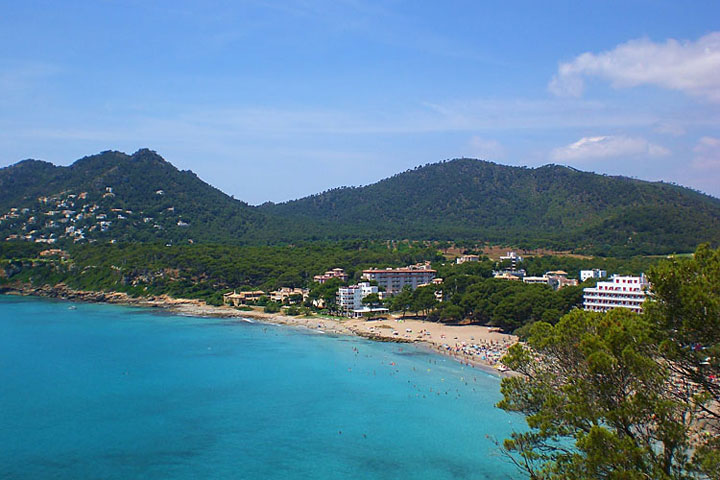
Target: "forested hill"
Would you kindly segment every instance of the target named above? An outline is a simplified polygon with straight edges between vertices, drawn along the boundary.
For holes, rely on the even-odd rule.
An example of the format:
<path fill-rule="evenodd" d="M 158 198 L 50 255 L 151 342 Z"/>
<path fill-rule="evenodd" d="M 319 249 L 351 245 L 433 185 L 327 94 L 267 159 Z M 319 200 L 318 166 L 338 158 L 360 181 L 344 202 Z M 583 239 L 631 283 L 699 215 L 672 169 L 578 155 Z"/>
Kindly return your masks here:
<path fill-rule="evenodd" d="M 3 239 L 11 235 L 32 236 L 34 241 L 39 238 L 77 239 L 82 238 L 103 241 L 173 241 L 186 243 L 190 241 L 239 243 L 252 231 L 262 230 L 266 216 L 243 202 L 235 200 L 201 180 L 192 171 L 180 171 L 153 151 L 143 149 L 132 155 L 110 151 L 83 158 L 67 167 L 55 166 L 45 161 L 26 160 L 0 170 L 0 215 L 4 217 L 0 222 L 0 233 Z"/>
<path fill-rule="evenodd" d="M 322 222 L 326 235 L 371 236 L 382 238 L 451 239 L 478 239 L 495 243 L 577 249 L 605 254 L 658 253 L 693 250 L 698 243 L 708 240 L 716 244 L 720 239 L 720 200 L 679 186 L 583 172 L 571 168 L 553 165 L 536 168 L 511 167 L 472 159 L 458 159 L 416 168 L 365 187 L 341 188 L 287 203 L 263 205 L 262 210 L 268 214 Z"/>
<path fill-rule="evenodd" d="M 472 159 L 460 159 L 419 167 L 365 187 L 338 189 L 291 202 L 255 207 L 234 199 L 199 179 L 192 171 L 180 171 L 153 151 L 141 150 L 132 155 L 110 151 L 80 159 L 66 168 L 35 160 L 26 160 L 0 170 L 0 238 L 34 241 L 79 242 L 94 240 L 102 242 L 155 241 L 182 243 L 195 242 L 237 244 L 293 243 L 320 240 L 367 239 L 462 240 L 525 247 L 549 247 L 610 255 L 647 254 L 692 251 L 699 242 L 720 243 L 720 200 L 679 186 L 599 175 L 553 165 L 533 169 L 504 166 Z"/>

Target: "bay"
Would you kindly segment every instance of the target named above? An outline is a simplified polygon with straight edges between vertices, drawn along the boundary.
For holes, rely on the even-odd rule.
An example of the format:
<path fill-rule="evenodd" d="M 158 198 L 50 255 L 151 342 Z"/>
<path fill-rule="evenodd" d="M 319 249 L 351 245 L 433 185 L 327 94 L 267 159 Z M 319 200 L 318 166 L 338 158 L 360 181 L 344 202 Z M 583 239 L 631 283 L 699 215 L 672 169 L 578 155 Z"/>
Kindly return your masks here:
<path fill-rule="evenodd" d="M 175 316 L 148 309 L 0 296 L 0 478 L 17 479 L 179 479 L 202 478 L 233 479 L 503 479 L 521 476 L 499 453 L 491 438 L 501 440 L 524 425 L 523 417 L 506 414 L 493 406 L 500 398 L 498 378 L 411 345 L 378 343 L 358 338 L 328 335 L 309 330 L 235 320 Z"/>

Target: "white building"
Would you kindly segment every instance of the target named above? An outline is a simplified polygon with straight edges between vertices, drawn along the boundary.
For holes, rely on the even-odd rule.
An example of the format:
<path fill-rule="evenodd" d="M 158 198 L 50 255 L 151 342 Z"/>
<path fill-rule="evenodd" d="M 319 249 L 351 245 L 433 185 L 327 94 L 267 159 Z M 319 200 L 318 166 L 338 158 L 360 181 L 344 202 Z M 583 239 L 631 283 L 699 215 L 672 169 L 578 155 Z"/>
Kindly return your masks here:
<path fill-rule="evenodd" d="M 523 282 L 529 284 L 549 284 L 549 280 L 547 276 L 526 276 L 524 277 L 523 278 Z"/>
<path fill-rule="evenodd" d="M 479 262 L 479 255 L 469 254 L 465 255 L 463 255 L 457 258 L 456 261 L 457 264 L 462 264 L 468 262 Z"/>
<path fill-rule="evenodd" d="M 547 271 L 542 277 L 534 276 L 527 276 L 523 277 L 523 282 L 530 284 L 546 284 L 550 286 L 555 290 L 561 289 L 566 286 L 576 286 L 578 283 L 577 279 L 567 279 L 567 272 L 560 270 L 555 271 Z"/>
<path fill-rule="evenodd" d="M 596 287 L 592 287 L 584 288 L 583 303 L 584 309 L 588 311 L 595 311 L 604 312 L 614 308 L 627 308 L 637 313 L 642 313 L 642 305 L 648 295 L 647 291 L 650 285 L 643 273 L 640 277 L 632 276 L 625 276 L 613 275 L 610 279 L 610 281 L 598 282 Z"/>
<path fill-rule="evenodd" d="M 380 287 L 384 287 L 386 295 L 393 295 L 401 291 L 405 285 L 409 285 L 413 290 L 422 285 L 431 283 L 435 277 L 436 271 L 430 268 L 429 264 L 418 264 L 403 268 L 391 269 L 393 268 L 381 269 L 373 269 L 363 270 L 362 278 L 372 281 L 376 281 Z"/>
<path fill-rule="evenodd" d="M 366 306 L 362 303 L 362 299 L 373 293 L 378 293 L 378 287 L 366 282 L 361 282 L 356 285 L 352 285 L 347 287 L 339 287 L 337 294 L 337 304 L 339 309 L 347 316 L 352 316 L 353 312 L 357 310 L 362 310 Z"/>
<path fill-rule="evenodd" d="M 517 264 L 522 262 L 523 261 L 523 257 L 519 255 L 515 252 L 513 251 L 509 251 L 506 255 L 502 256 L 498 259 L 502 262 L 506 261 L 510 261 L 514 269 L 517 265 Z"/>
<path fill-rule="evenodd" d="M 598 279 L 607 277 L 607 271 L 598 269 L 594 269 L 590 270 L 580 270 L 580 282 L 586 281 L 587 279 L 596 278 Z"/>

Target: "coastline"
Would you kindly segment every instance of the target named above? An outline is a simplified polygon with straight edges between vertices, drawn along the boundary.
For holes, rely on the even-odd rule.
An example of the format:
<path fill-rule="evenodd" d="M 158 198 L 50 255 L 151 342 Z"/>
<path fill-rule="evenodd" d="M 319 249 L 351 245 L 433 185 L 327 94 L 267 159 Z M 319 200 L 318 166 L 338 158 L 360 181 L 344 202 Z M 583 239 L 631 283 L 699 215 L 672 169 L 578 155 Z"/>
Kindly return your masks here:
<path fill-rule="evenodd" d="M 498 370 L 499 360 L 511 345 L 517 342 L 517 337 L 502 333 L 490 327 L 475 325 L 450 325 L 422 320 L 396 317 L 378 320 L 350 319 L 340 319 L 321 316 L 290 316 L 277 313 L 270 314 L 257 310 L 239 310 L 233 307 L 209 305 L 200 300 L 175 298 L 166 295 L 143 297 L 133 297 L 121 292 L 105 292 L 73 290 L 63 284 L 37 287 L 25 284 L 0 286 L 0 294 L 23 296 L 33 296 L 91 303 L 104 303 L 162 309 L 173 314 L 217 318 L 247 318 L 267 323 L 300 327 L 327 333 L 361 337 L 375 341 L 399 343 L 413 343 L 463 364 L 502 377 L 518 375 L 510 370 Z"/>

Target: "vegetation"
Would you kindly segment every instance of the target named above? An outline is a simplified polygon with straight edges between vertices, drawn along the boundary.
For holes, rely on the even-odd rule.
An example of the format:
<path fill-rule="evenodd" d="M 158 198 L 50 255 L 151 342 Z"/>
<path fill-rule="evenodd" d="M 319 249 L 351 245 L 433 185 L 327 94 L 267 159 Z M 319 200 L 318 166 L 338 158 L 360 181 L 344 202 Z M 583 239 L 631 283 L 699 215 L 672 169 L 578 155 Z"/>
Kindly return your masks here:
<path fill-rule="evenodd" d="M 661 333 L 660 357 L 668 367 L 674 378 L 681 378 L 689 384 L 697 386 L 698 393 L 691 400 L 698 405 L 705 420 L 703 431 L 705 438 L 697 447 L 695 459 L 701 469 L 711 478 L 720 478 L 720 377 L 720 249 L 714 250 L 703 244 L 697 250 L 693 258 L 675 259 L 661 263 L 650 271 L 649 276 L 656 299 L 646 308 L 646 314 Z M 706 407 L 710 401 L 713 408 Z"/>
<path fill-rule="evenodd" d="M 212 304 L 222 303 L 222 293 L 234 289 L 256 289 L 271 290 L 281 287 L 302 287 L 310 284 L 314 275 L 334 267 L 344 268 L 353 278 L 358 279 L 363 268 L 406 265 L 424 260 L 436 260 L 440 258 L 436 250 L 420 244 L 405 244 L 401 247 L 369 242 L 317 243 L 288 247 L 264 246 L 189 245 L 168 247 L 160 244 L 76 245 L 68 248 L 69 260 L 56 257 L 38 258 L 39 249 L 36 244 L 20 242 L 0 242 L 0 260 L 4 277 L 0 275 L 0 282 L 28 282 L 36 285 L 64 283 L 73 288 L 85 290 L 108 290 L 124 292 L 134 295 L 153 295 L 166 294 L 177 297 L 202 299 Z M 338 284 L 333 280 L 313 289 L 310 294 L 333 303 Z"/>
<path fill-rule="evenodd" d="M 202 299 L 211 304 L 221 304 L 223 293 L 232 290 L 272 290 L 282 287 L 309 287 L 309 294 L 304 306 L 337 314 L 336 293 L 342 282 L 334 278 L 322 284 L 312 282 L 313 276 L 330 268 L 341 267 L 350 275 L 349 283 L 358 282 L 363 268 L 406 265 L 432 259 L 444 283 L 419 288 L 411 292 L 409 288 L 386 300 L 385 305 L 392 311 L 422 315 L 430 320 L 451 323 L 466 321 L 499 327 L 506 331 L 525 335 L 527 325 L 540 321 L 555 324 L 561 316 L 582 305 L 582 288 L 589 285 L 572 286 L 556 291 L 545 285 L 533 285 L 491 278 L 496 263 L 486 258 L 481 261 L 461 264 L 441 263 L 442 258 L 434 247 L 418 242 L 391 242 L 348 241 L 336 243 L 315 243 L 290 247 L 266 246 L 191 245 L 170 247 L 160 244 L 97 244 L 68 246 L 68 258 L 52 257 L 40 258 L 38 253 L 46 247 L 24 242 L 0 242 L 0 257 L 5 275 L 0 282 L 22 281 L 38 285 L 64 283 L 76 289 L 118 291 L 136 295 L 153 295 L 166 294 L 177 297 Z M 579 259 L 564 257 L 540 257 L 525 260 L 521 266 L 541 272 L 560 266 L 570 269 L 590 267 L 597 264 L 624 273 L 639 273 L 657 262 L 657 258 L 603 259 Z M 379 298 L 373 296 L 365 300 L 371 304 L 380 304 Z M 256 303 L 266 307 L 269 299 L 265 298 Z M 289 303 L 298 303 L 301 299 L 295 298 Z"/>
<path fill-rule="evenodd" d="M 720 317 L 718 309 L 720 295 L 720 251 L 703 246 L 698 249 L 694 258 L 663 262 L 651 271 L 654 296 L 644 316 L 620 309 L 605 314 L 576 310 L 565 316 L 555 326 L 540 321 L 532 326 L 527 344 L 514 345 L 502 362 L 523 375 L 503 379 L 501 408 L 525 414 L 529 429 L 512 435 L 502 446 L 515 463 L 533 479 L 662 479 L 717 478 L 720 473 L 720 418 L 718 414 L 718 375 L 720 367 Z"/>
<path fill-rule="evenodd" d="M 27 160 L 0 171 L 0 238 L 16 236 L 58 240 L 58 245 L 93 240 L 101 242 L 217 243 L 235 245 L 294 244 L 298 242 L 399 239 L 482 242 L 532 248 L 570 249 L 609 256 L 689 252 L 700 241 L 718 242 L 720 235 L 720 200 L 674 185 L 598 175 L 552 165 L 533 169 L 504 166 L 471 159 L 461 159 L 419 167 L 365 187 L 337 189 L 291 202 L 254 207 L 237 200 L 204 183 L 190 171 L 180 171 L 150 150 L 141 150 L 132 155 L 115 152 L 105 152 L 78 160 L 69 167 L 56 167 L 46 162 Z"/>
<path fill-rule="evenodd" d="M 55 238 L 62 237 L 68 225 L 84 229 L 85 238 L 106 242 L 113 240 L 120 242 L 167 242 L 187 244 L 189 240 L 232 244 L 247 243 L 247 236 L 256 229 L 263 228 L 265 216 L 245 203 L 235 200 L 207 184 L 190 171 L 180 171 L 151 150 L 141 150 L 132 155 L 110 151 L 80 159 L 68 167 L 58 167 L 46 162 L 27 160 L 0 170 L 0 216 L 11 208 L 18 208 L 17 218 L 0 221 L 0 234 L 4 240 L 9 234 L 25 234 L 36 229 L 36 236 L 55 234 Z M 85 214 L 82 219 L 73 218 L 73 222 L 48 226 L 46 222 L 63 216 L 62 210 Z M 99 228 L 90 231 L 93 225 L 97 227 L 100 213 L 111 222 L 106 232 Z M 60 212 L 53 216 L 46 215 L 53 211 Z M 28 222 L 34 216 L 35 222 Z"/>
<path fill-rule="evenodd" d="M 409 238 L 456 241 L 469 239 L 532 248 L 542 246 L 558 249 L 576 249 L 597 254 L 624 256 L 635 254 L 655 254 L 690 251 L 702 240 L 717 242 L 720 237 L 720 200 L 677 186 L 594 174 L 554 165 L 534 169 L 511 167 L 470 159 L 458 159 L 417 168 L 365 187 L 341 188 L 298 200 L 277 205 L 266 204 L 260 210 L 273 215 L 319 223 L 323 235 L 333 237 Z"/>

